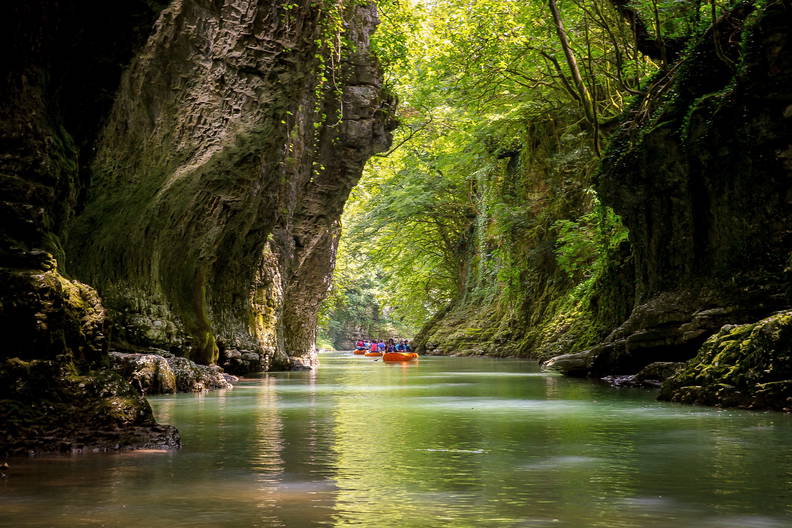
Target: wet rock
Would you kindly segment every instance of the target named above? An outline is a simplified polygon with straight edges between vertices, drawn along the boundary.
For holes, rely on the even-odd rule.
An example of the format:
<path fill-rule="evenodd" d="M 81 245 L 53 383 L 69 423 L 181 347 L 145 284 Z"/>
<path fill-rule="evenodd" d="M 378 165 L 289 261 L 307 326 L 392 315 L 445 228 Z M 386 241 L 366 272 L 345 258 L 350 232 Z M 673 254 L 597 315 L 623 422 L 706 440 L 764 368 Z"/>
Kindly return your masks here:
<path fill-rule="evenodd" d="M 707 340 L 697 355 L 678 372 L 663 383 L 660 399 L 673 401 L 730 407 L 792 411 L 792 310 L 784 311 L 751 324 L 724 326 L 718 333 Z"/>
<path fill-rule="evenodd" d="M 112 368 L 120 374 L 144 394 L 155 394 L 176 393 L 178 384 L 176 376 L 167 360 L 160 355 L 150 354 L 135 354 L 111 352 L 110 356 Z"/>
<path fill-rule="evenodd" d="M 144 394 L 154 394 L 184 392 L 199 392 L 208 390 L 229 389 L 233 388 L 232 382 L 238 381 L 238 377 L 225 374 L 222 368 L 216 365 L 210 366 L 199 365 L 184 357 L 177 357 L 172 354 L 162 351 L 163 355 L 110 352 L 113 369 L 130 381 L 131 385 L 139 390 Z"/>
<path fill-rule="evenodd" d="M 233 374 L 242 375 L 255 372 L 259 372 L 267 369 L 262 366 L 262 355 L 258 353 L 248 350 L 239 350 L 231 348 L 224 351 L 221 356 L 220 364 L 225 371 Z"/>
<path fill-rule="evenodd" d="M 592 351 L 584 351 L 579 353 L 559 355 L 545 362 L 541 365 L 543 370 L 553 370 L 569 376 L 578 377 L 583 377 L 587 376 L 591 366 L 592 356 Z"/>
<path fill-rule="evenodd" d="M 607 376 L 602 378 L 602 380 L 612 385 L 619 387 L 623 386 L 634 387 L 659 388 L 664 380 L 670 377 L 680 370 L 685 364 L 681 362 L 654 362 L 644 368 L 636 374 L 632 375 L 618 376 Z"/>
<path fill-rule="evenodd" d="M 318 356 L 314 353 L 314 354 L 306 356 L 292 356 L 288 359 L 290 360 L 288 367 L 288 370 L 300 371 L 301 370 L 311 370 L 319 366 Z"/>
<path fill-rule="evenodd" d="M 187 358 L 181 357 L 168 358 L 167 361 L 175 376 L 177 390 L 181 392 L 199 392 L 207 390 L 232 389 L 233 387 L 225 377 L 222 368 L 216 365 L 205 366 L 197 364 Z"/>
<path fill-rule="evenodd" d="M 68 357 L 64 355 L 52 360 L 38 360 L 24 361 L 17 358 L 8 359 L 0 364 L 0 422 L 2 429 L 0 436 L 0 456 L 12 454 L 31 454 L 49 452 L 79 452 L 147 448 L 175 448 L 180 446 L 180 435 L 174 427 L 157 424 L 150 407 L 144 396 L 117 373 L 108 369 L 80 371 Z"/>
<path fill-rule="evenodd" d="M 694 356 L 707 338 L 717 332 L 724 324 L 749 322 L 765 315 L 773 305 L 760 294 L 745 293 L 740 303 L 726 301 L 721 291 L 698 290 L 694 291 L 664 293 L 636 307 L 629 318 L 609 335 L 605 342 L 593 348 L 593 358 L 589 375 L 595 377 L 631 375 L 654 362 L 677 362 L 686 361 Z"/>

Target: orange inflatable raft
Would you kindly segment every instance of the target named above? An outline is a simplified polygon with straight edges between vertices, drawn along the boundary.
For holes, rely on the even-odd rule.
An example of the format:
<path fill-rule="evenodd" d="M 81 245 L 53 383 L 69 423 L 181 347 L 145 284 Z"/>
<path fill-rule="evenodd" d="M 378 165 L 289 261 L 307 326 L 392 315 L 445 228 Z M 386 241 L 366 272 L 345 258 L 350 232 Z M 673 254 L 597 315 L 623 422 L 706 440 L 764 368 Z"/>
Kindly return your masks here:
<path fill-rule="evenodd" d="M 357 355 L 363 355 L 367 352 L 363 349 L 356 349 L 355 351 L 354 349 L 354 354 Z"/>
<path fill-rule="evenodd" d="M 411 352 L 386 352 L 383 356 L 383 361 L 388 362 L 394 362 L 407 361 L 414 360 L 418 358 L 418 354 Z"/>
<path fill-rule="evenodd" d="M 366 352 L 364 355 L 367 357 L 379 357 L 383 355 L 383 353 L 381 352 Z"/>

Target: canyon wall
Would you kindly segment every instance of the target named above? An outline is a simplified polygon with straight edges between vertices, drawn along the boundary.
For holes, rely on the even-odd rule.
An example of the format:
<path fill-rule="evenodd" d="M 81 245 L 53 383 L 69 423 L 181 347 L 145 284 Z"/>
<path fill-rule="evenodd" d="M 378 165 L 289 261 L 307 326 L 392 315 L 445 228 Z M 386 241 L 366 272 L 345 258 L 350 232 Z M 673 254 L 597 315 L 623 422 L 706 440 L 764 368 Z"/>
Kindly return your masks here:
<path fill-rule="evenodd" d="M 221 348 L 250 349 L 261 353 L 264 369 L 271 360 L 283 365 L 289 356 L 306 356 L 312 353 L 316 310 L 329 285 L 339 218 L 345 199 L 360 175 L 363 163 L 372 153 L 387 146 L 388 100 L 381 93 L 380 71 L 368 51 L 368 38 L 377 21 L 372 7 L 357 6 L 337 15 L 348 17 L 347 43 L 336 47 L 328 14 L 316 9 L 290 9 L 273 2 L 176 2 L 163 12 L 154 33 L 122 81 L 118 96 L 100 140 L 92 167 L 93 180 L 87 204 L 69 235 L 69 271 L 97 287 L 119 322 L 119 342 L 181 350 L 200 363 L 216 362 Z"/>
<path fill-rule="evenodd" d="M 742 2 L 692 41 L 678 62 L 656 76 L 622 118 L 622 124 L 611 134 L 607 150 L 598 168 L 587 167 L 581 141 L 553 134 L 558 127 L 551 124 L 537 130 L 527 129 L 521 147 L 510 151 L 500 177 L 478 186 L 511 209 L 515 218 L 495 218 L 480 206 L 475 243 L 469 248 L 471 276 L 463 296 L 426 326 L 417 340 L 424 350 L 444 353 L 512 355 L 552 360 L 547 365 L 571 375 L 599 377 L 633 375 L 653 363 L 681 364 L 696 357 L 663 392 L 665 398 L 711 403 L 792 409 L 788 388 L 792 367 L 783 342 L 789 318 L 772 315 L 792 306 L 792 164 L 792 42 L 792 12 L 784 2 Z M 606 225 L 610 217 L 581 194 L 590 181 L 603 207 L 611 207 L 629 232 L 626 241 L 615 229 L 585 231 L 586 223 Z M 757 386 L 772 383 L 772 395 L 753 396 Z M 754 358 L 749 369 L 740 363 L 739 347 Z M 571 259 L 583 274 L 564 272 L 564 259 Z M 717 361 L 728 362 L 734 369 L 709 369 Z M 599 250 L 587 249 L 586 232 Z M 710 388 L 719 384 L 730 387 L 719 392 Z M 505 231 L 500 240 L 491 234 Z"/>
<path fill-rule="evenodd" d="M 108 369 L 108 349 L 138 350 L 157 347 L 206 363 L 217 362 L 220 352 L 255 352 L 259 369 L 311 364 L 316 310 L 328 287 L 343 205 L 368 156 L 390 144 L 391 100 L 383 91 L 381 70 L 367 45 L 378 20 L 374 6 L 229 0 L 175 0 L 171 3 L 139 0 L 107 8 L 97 2 L 32 1 L 10 7 L 11 15 L 3 17 L 4 71 L 0 128 L 0 195 L 3 227 L 0 239 L 0 327 L 2 331 L 2 423 L 9 432 L 4 449 L 65 449 L 92 444 L 107 447 L 178 444 L 178 432 L 156 425 L 145 399 Z M 106 443 L 89 436 L 92 422 L 113 432 Z M 45 423 L 52 441 L 39 440 Z"/>

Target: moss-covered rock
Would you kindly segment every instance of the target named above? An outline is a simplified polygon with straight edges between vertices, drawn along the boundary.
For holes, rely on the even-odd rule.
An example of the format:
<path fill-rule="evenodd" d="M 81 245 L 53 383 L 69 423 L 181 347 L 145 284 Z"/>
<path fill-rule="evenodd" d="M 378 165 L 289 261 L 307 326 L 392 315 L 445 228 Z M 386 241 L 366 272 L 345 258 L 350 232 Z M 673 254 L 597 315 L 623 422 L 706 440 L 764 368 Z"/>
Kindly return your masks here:
<path fill-rule="evenodd" d="M 201 392 L 206 390 L 229 389 L 234 388 L 226 378 L 221 368 L 215 364 L 209 366 L 197 364 L 186 358 L 182 357 L 168 357 L 167 361 L 175 377 L 177 390 L 181 392 Z"/>
<path fill-rule="evenodd" d="M 792 122 L 786 110 L 792 102 L 789 87 L 792 82 L 792 10 L 785 2 L 738 2 L 711 28 L 694 40 L 672 73 L 652 84 L 611 141 L 596 186 L 604 201 L 615 209 L 629 229 L 635 272 L 636 306 L 629 318 L 598 348 L 591 374 L 631 374 L 653 361 L 684 361 L 694 356 L 705 339 L 726 324 L 745 324 L 791 305 L 792 268 L 787 264 L 792 248 L 790 193 L 792 169 L 786 154 L 792 146 Z"/>
<path fill-rule="evenodd" d="M 75 452 L 146 448 L 177 448 L 181 444 L 178 432 L 174 427 L 157 425 L 146 399 L 118 374 L 106 369 L 80 371 L 67 356 L 60 356 L 51 360 L 22 360 L 17 358 L 5 359 L 0 365 L 0 455 L 12 455 L 51 452 Z"/>
<path fill-rule="evenodd" d="M 753 324 L 737 325 L 727 325 L 705 342 L 697 356 L 690 361 L 685 368 L 669 379 L 663 385 L 660 398 L 673 401 L 755 409 L 770 409 L 792 411 L 792 311 L 784 311 Z"/>
<path fill-rule="evenodd" d="M 0 312 L 2 405 L 0 451 L 75 449 L 91 445 L 102 449 L 150 445 L 177 446 L 175 429 L 157 426 L 140 391 L 199 390 L 230 387 L 219 367 L 202 367 L 182 357 L 131 359 L 118 368 L 133 380 L 136 389 L 108 368 L 107 343 L 113 339 L 123 350 L 154 346 L 180 352 L 206 364 L 216 362 L 222 349 L 239 347 L 256 352 L 259 368 L 290 364 L 289 356 L 311 356 L 317 306 L 328 289 L 342 206 L 370 154 L 389 146 L 392 99 L 382 91 L 382 73 L 369 48 L 369 36 L 378 22 L 374 5 L 310 3 L 295 10 L 290 2 L 228 2 L 136 0 L 122 3 L 110 10 L 95 0 L 80 2 L 22 2 L 7 6 L 0 20 L 2 45 L 0 95 Z M 342 57 L 338 58 L 332 28 L 344 33 Z"/>
<path fill-rule="evenodd" d="M 603 341 L 590 349 L 589 377 L 632 376 L 653 362 L 684 362 L 695 356 L 706 339 L 727 324 L 748 324 L 792 305 L 792 242 L 790 198 L 792 133 L 790 86 L 792 82 L 792 9 L 783 2 L 744 2 L 739 2 L 703 34 L 697 37 L 670 72 L 651 84 L 611 140 L 595 186 L 603 200 L 621 216 L 630 233 L 632 281 L 635 302 L 632 311 Z M 614 291 L 615 283 L 600 285 L 599 292 Z M 784 383 L 775 383 L 766 390 L 780 392 Z M 724 399 L 730 389 L 723 387 Z"/>
<path fill-rule="evenodd" d="M 111 367 L 143 394 L 156 394 L 175 393 L 177 389 L 177 378 L 172 368 L 164 357 L 154 354 L 130 354 L 115 352 L 110 352 Z"/>
<path fill-rule="evenodd" d="M 118 449 L 149 446 L 178 447 L 178 432 L 170 426 L 157 426 L 146 400 L 118 375 L 106 370 L 109 329 L 105 310 L 96 291 L 63 272 L 66 230 L 85 193 L 88 182 L 87 165 L 94 155 L 96 135 L 112 102 L 121 72 L 146 37 L 160 8 L 157 1 L 124 2 L 111 10 L 96 0 L 81 2 L 27 2 L 7 5 L 0 20 L 1 62 L 0 103 L 0 336 L 0 453 Z"/>

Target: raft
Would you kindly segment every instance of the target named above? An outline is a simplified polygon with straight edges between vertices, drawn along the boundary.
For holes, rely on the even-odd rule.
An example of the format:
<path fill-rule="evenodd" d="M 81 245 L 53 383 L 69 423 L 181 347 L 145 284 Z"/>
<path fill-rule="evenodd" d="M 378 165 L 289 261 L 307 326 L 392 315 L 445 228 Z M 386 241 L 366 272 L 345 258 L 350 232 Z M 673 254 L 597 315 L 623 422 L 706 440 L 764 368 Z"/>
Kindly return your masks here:
<path fill-rule="evenodd" d="M 363 355 L 366 353 L 365 349 L 356 349 L 355 351 L 354 349 L 354 354 L 357 355 Z"/>
<path fill-rule="evenodd" d="M 413 360 L 418 358 L 418 354 L 413 352 L 388 352 L 383 355 L 383 361 L 388 362 L 393 362 L 408 361 Z"/>
<path fill-rule="evenodd" d="M 367 357 L 379 357 L 383 355 L 383 353 L 379 352 L 366 352 L 364 355 Z"/>

